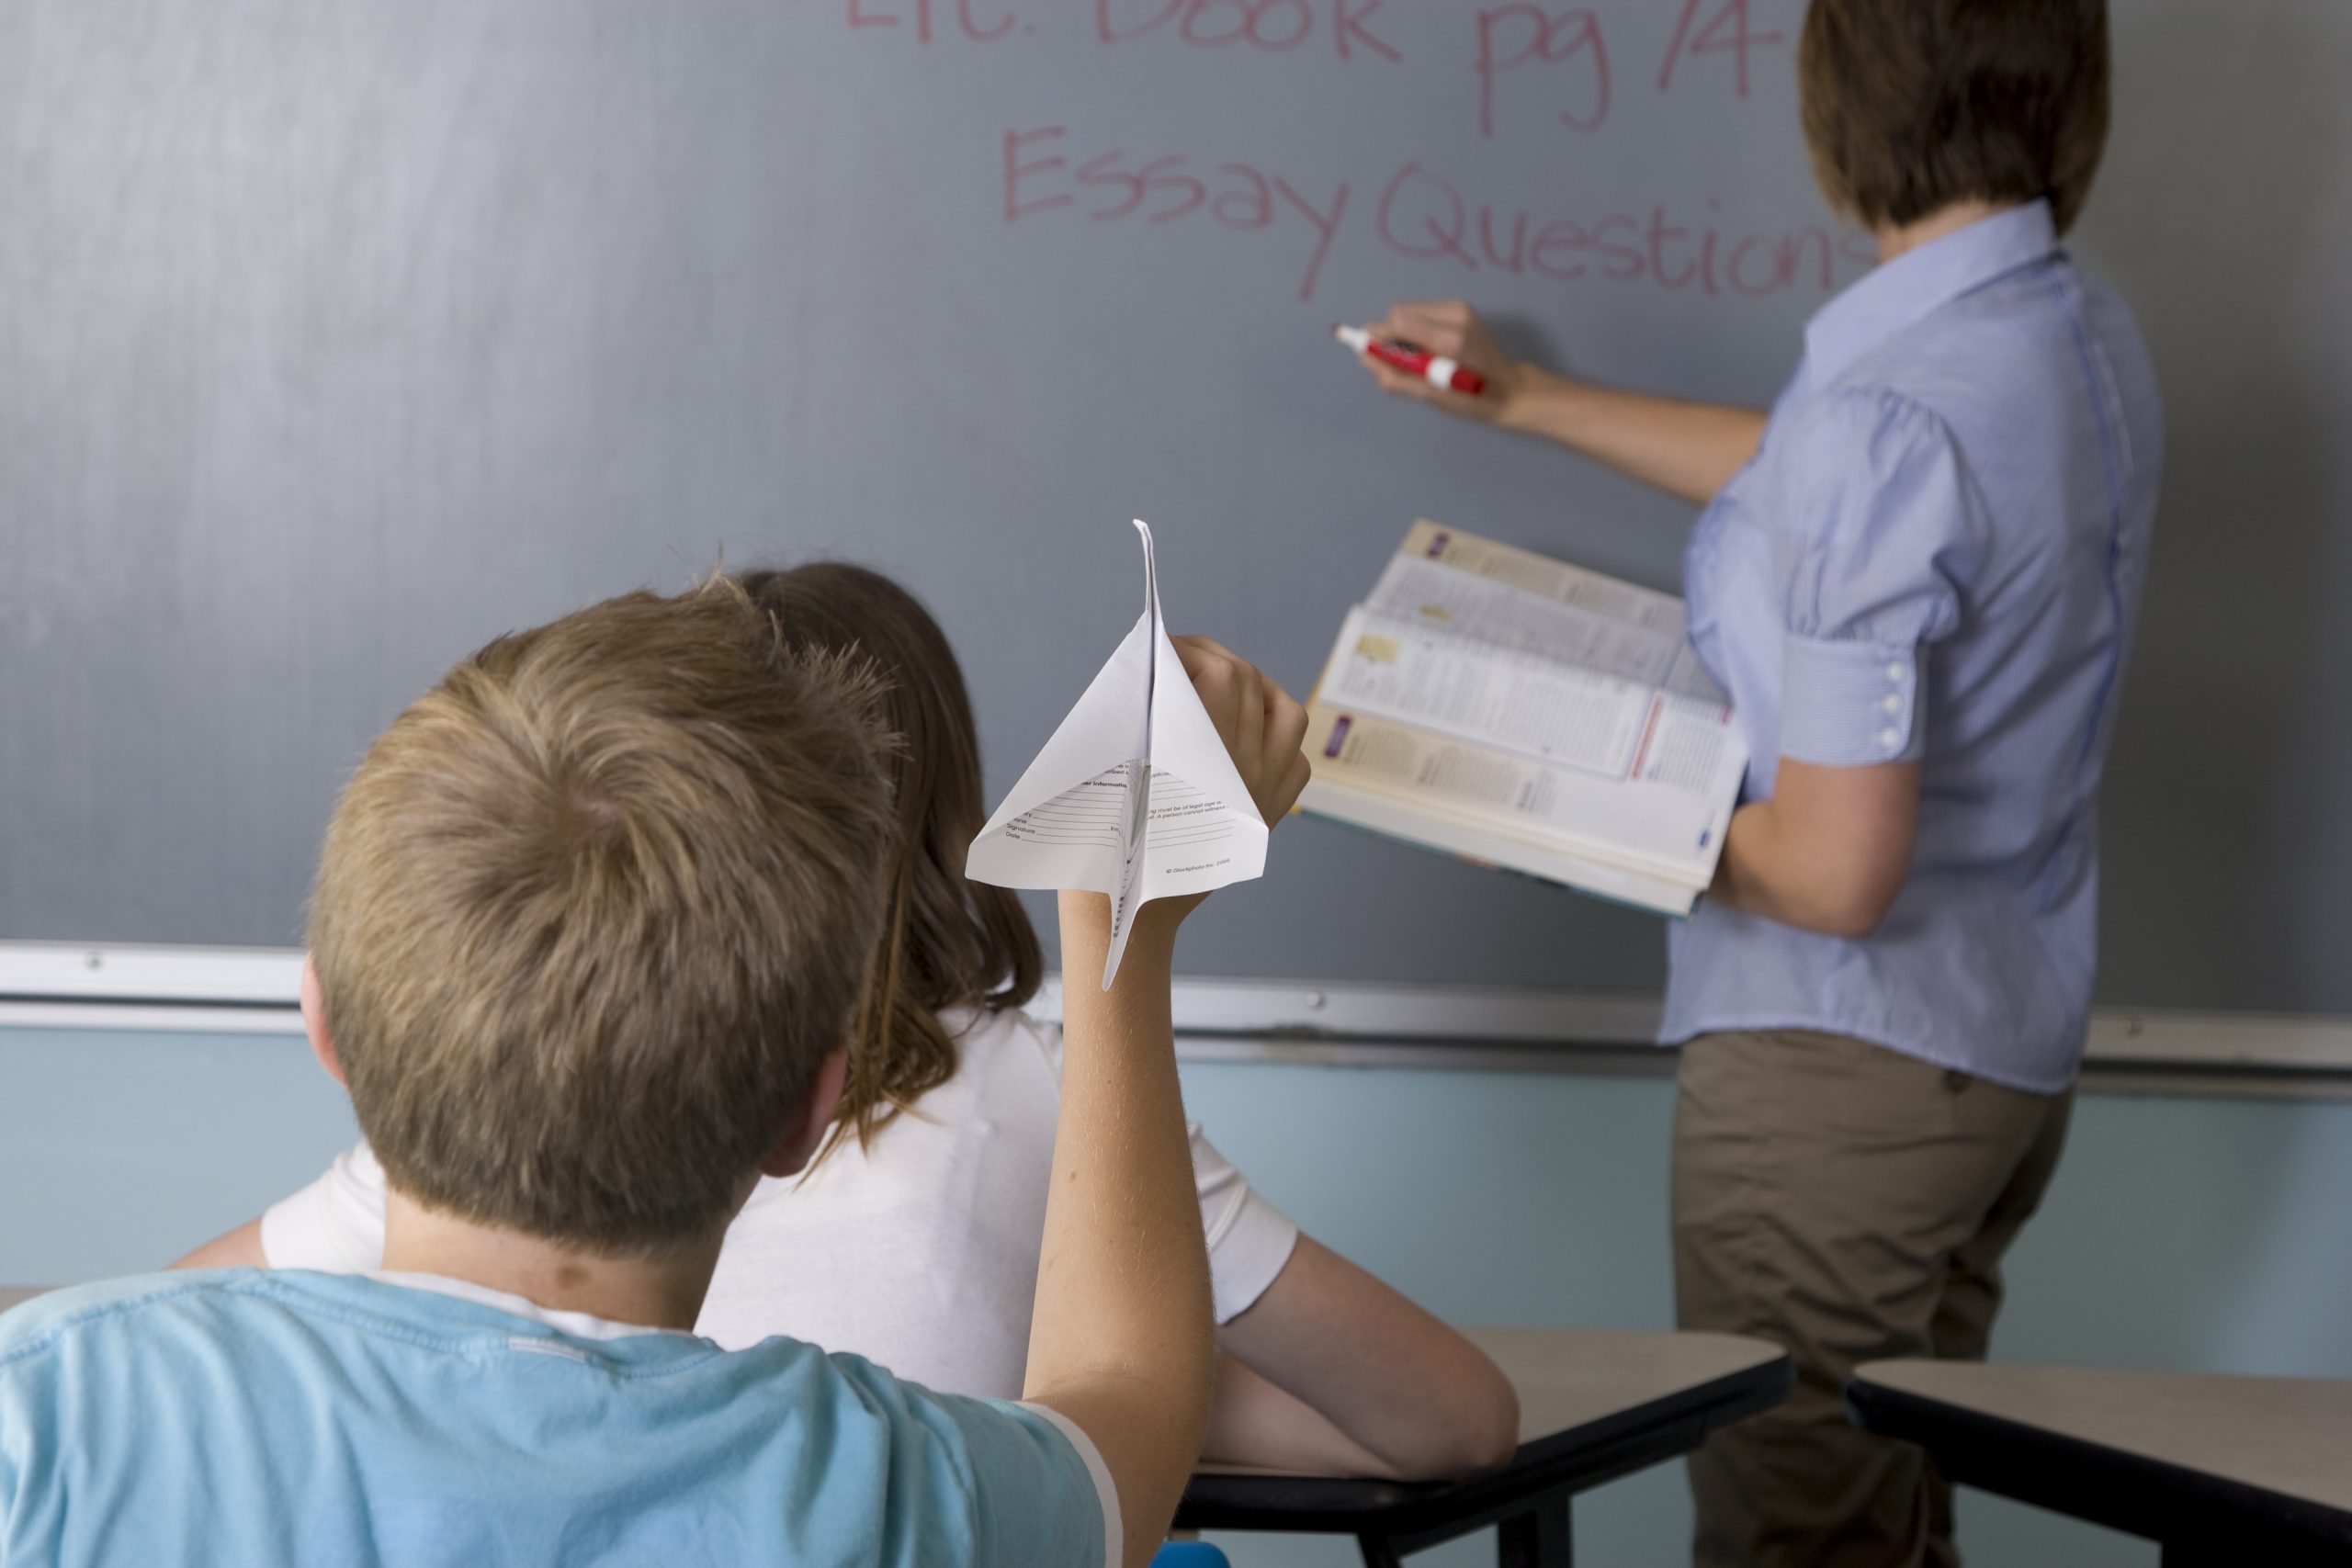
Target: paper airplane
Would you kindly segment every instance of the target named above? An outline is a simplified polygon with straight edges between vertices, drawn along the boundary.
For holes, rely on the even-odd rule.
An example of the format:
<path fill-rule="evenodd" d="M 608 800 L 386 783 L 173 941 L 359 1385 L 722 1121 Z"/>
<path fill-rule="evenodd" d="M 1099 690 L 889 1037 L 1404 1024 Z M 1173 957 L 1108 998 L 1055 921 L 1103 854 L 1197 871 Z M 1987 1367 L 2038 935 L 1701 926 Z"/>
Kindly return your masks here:
<path fill-rule="evenodd" d="M 968 852 L 967 872 L 976 881 L 1014 888 L 1080 889 L 1103 893 L 1113 899 L 1113 932 L 1101 985 L 1108 989 L 1118 968 L 1136 910 L 1152 898 L 1204 893 L 1262 874 L 1269 830 L 1163 629 L 1150 528 L 1136 520 L 1145 555 L 1145 613 L 975 840 Z"/>

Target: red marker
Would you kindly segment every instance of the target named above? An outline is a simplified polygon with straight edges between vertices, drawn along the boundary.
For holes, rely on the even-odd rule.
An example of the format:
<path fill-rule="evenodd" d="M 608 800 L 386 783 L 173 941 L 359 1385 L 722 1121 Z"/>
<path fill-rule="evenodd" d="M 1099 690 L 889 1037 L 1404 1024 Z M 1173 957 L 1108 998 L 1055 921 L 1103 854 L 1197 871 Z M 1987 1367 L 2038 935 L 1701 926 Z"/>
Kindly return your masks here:
<path fill-rule="evenodd" d="M 1433 354 L 1411 342 L 1376 337 L 1366 329 L 1343 325 L 1334 326 L 1334 336 L 1357 355 L 1365 355 L 1405 373 L 1419 376 L 1439 389 L 1473 396 L 1482 393 L 1486 384 L 1483 375 L 1453 359 Z"/>

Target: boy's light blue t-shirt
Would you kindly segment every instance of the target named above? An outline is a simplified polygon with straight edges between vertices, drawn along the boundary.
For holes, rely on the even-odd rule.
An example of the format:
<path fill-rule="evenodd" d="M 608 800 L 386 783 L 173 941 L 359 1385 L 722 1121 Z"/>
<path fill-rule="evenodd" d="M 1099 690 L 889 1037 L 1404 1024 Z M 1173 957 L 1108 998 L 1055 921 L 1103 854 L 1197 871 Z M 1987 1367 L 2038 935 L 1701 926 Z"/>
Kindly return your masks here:
<path fill-rule="evenodd" d="M 313 1568 L 528 1564 L 1088 1565 L 1117 1557 L 1116 1497 L 1091 1442 L 1058 1416 L 1030 1406 L 933 1393 L 861 1360 L 779 1337 L 732 1354 L 689 1335 L 628 1329 L 448 1282 L 240 1269 L 140 1278 L 58 1292 L 0 1317 L 0 1564 L 297 1562 Z"/>

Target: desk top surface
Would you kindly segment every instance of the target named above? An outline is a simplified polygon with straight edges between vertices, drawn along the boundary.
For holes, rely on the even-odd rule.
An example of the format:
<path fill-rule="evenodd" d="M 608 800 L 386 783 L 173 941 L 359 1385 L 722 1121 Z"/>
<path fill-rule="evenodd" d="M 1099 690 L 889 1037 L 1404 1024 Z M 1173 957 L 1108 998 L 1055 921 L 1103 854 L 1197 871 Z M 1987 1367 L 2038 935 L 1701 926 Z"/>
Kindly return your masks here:
<path fill-rule="evenodd" d="M 1781 1348 L 1759 1340 L 1722 1334 L 1567 1329 L 1473 1329 L 1464 1332 L 1496 1361 L 1517 1390 L 1521 1404 L 1521 1441 L 1529 1443 L 1644 1406 L 1667 1396 L 1772 1366 L 1786 1359 Z"/>
<path fill-rule="evenodd" d="M 1661 1332 L 1536 1329 L 1470 1329 L 1464 1331 L 1498 1363 L 1521 1396 L 1521 1448 L 1510 1465 L 1498 1472 L 1457 1481 L 1411 1483 L 1207 1466 L 1194 1476 L 1178 1517 L 1178 1528 L 1428 1533 L 1427 1541 L 1446 1539 L 1466 1521 L 1500 1517 L 1539 1493 L 1572 1493 L 1687 1452 L 1717 1426 L 1771 1405 L 1784 1397 L 1792 1375 L 1789 1357 L 1776 1346 L 1735 1336 Z"/>
<path fill-rule="evenodd" d="M 2352 1380 L 2324 1380 L 1914 1360 L 1871 1363 L 1858 1369 L 1855 1383 L 1973 1416 L 2027 1427 L 2132 1460 L 2190 1471 L 2352 1515 Z"/>
<path fill-rule="evenodd" d="M 49 1287 L 0 1286 L 0 1312 L 5 1312 L 25 1301 L 44 1292 Z"/>
<path fill-rule="evenodd" d="M 1521 1444 L 1526 1445 L 1653 1405 L 1658 1401 L 1770 1367 L 1785 1359 L 1781 1348 L 1762 1341 L 1724 1334 L 1571 1329 L 1465 1328 L 1461 1331 L 1492 1359 L 1512 1384 L 1520 1401 Z M 1287 1473 L 1210 1464 L 1203 1474 L 1238 1477 Z"/>

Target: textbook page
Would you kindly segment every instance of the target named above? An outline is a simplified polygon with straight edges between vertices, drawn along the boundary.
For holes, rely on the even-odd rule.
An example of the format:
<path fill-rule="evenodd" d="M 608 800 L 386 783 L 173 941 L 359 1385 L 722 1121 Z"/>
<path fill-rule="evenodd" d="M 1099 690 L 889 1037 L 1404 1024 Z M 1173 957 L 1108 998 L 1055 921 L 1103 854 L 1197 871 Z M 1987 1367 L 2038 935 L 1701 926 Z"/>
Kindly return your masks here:
<path fill-rule="evenodd" d="M 1363 709 L 1493 748 L 1619 778 L 1625 776 L 1656 686 L 1432 628 L 1429 624 L 1358 606 L 1344 623 L 1340 644 L 1345 655 L 1335 661 L 1319 695 L 1329 702 Z"/>
<path fill-rule="evenodd" d="M 967 852 L 967 874 L 976 881 L 1011 887 L 1095 890 L 1113 899 L 1112 938 L 1101 984 L 1107 989 L 1115 976 L 1137 910 L 1152 898 L 1203 893 L 1263 874 L 1268 829 L 1164 631 L 1152 538 L 1147 524 L 1136 520 L 1145 563 L 1145 612 L 978 836 Z"/>
<path fill-rule="evenodd" d="M 1680 599 L 1421 520 L 1389 560 L 1366 606 L 1472 637 L 1711 702 L 1728 703 L 1689 644 Z"/>
<path fill-rule="evenodd" d="M 1724 712 L 1662 700 L 1654 710 L 1630 774 L 1621 778 L 1581 768 L 1548 765 L 1520 754 L 1463 741 L 1319 698 L 1311 707 L 1307 747 L 1316 769 L 1308 808 L 1330 812 L 1345 795 L 1387 797 L 1430 818 L 1447 818 L 1550 856 L 1572 855 L 1683 886 L 1682 909 L 1708 878 L 1728 819 L 1746 752 Z"/>
<path fill-rule="evenodd" d="M 1687 915 L 1698 893 L 1688 865 L 1616 852 L 1597 840 L 1559 830 L 1559 815 L 1574 807 L 1544 773 L 1518 773 L 1512 764 L 1486 772 L 1469 753 L 1434 761 L 1432 772 L 1464 794 L 1459 801 L 1446 801 L 1425 787 L 1385 788 L 1367 783 L 1364 770 L 1338 759 L 1344 754 L 1368 755 L 1380 765 L 1413 767 L 1418 749 L 1430 740 L 1403 728 L 1345 715 L 1318 705 L 1310 709 L 1309 744 L 1317 768 L 1308 808 L 1340 822 L 1455 855 L 1485 866 L 1521 872 L 1595 896 L 1670 916 Z M 1715 829 L 1702 818 L 1686 817 L 1682 821 L 1657 823 L 1653 837 L 1659 847 L 1683 844 Z"/>
<path fill-rule="evenodd" d="M 1310 705 L 1309 753 L 1317 769 L 1302 806 L 1338 819 L 1669 914 L 1685 914 L 1711 877 L 1747 763 L 1746 743 L 1726 699 L 1689 647 L 1679 599 L 1423 521 L 1388 561 L 1372 595 L 1350 613 Z"/>

